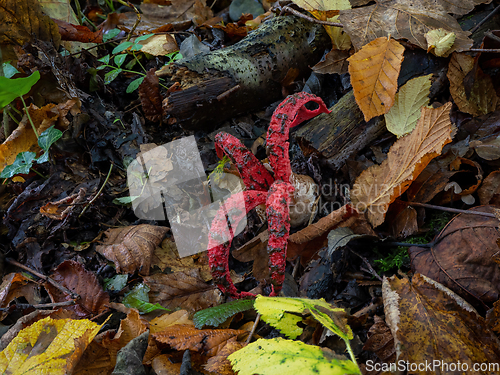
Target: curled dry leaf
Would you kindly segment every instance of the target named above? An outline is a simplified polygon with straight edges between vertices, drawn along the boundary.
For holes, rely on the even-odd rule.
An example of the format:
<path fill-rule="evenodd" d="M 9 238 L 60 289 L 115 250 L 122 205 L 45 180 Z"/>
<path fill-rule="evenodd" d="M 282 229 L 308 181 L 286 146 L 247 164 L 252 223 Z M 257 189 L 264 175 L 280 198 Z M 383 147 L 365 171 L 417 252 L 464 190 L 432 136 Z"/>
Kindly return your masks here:
<path fill-rule="evenodd" d="M 450 92 L 460 111 L 477 116 L 486 114 L 495 110 L 498 100 L 498 98 L 490 76 L 483 73 L 478 67 L 474 79 L 472 88 L 468 96 L 464 84 L 464 80 L 469 73 L 474 69 L 474 57 L 463 54 L 455 53 L 451 57 L 448 69 L 447 76 L 450 82 Z"/>
<path fill-rule="evenodd" d="M 163 113 L 162 106 L 162 98 L 160 94 L 159 85 L 159 78 L 155 73 L 155 69 L 151 68 L 147 73 L 143 81 L 139 86 L 139 94 L 144 113 L 147 119 L 154 122 L 159 121 L 161 118 Z"/>
<path fill-rule="evenodd" d="M 2 283 L 0 286 L 0 307 L 3 308 L 7 307 L 11 301 L 18 297 L 25 297 L 30 304 L 36 304 L 37 302 L 36 297 L 40 298 L 37 284 L 32 282 L 20 273 L 11 273 L 3 277 Z M 8 313 L 3 313 L 1 317 L 5 318 Z"/>
<path fill-rule="evenodd" d="M 394 339 L 390 329 L 384 320 L 375 314 L 374 319 L 374 323 L 370 328 L 367 334 L 368 338 L 362 349 L 374 352 L 380 360 L 381 363 L 392 363 L 396 362 L 396 355 L 394 345 Z M 366 374 L 372 375 L 379 374 L 381 371 L 366 371 Z"/>
<path fill-rule="evenodd" d="M 149 294 L 151 303 L 158 303 L 167 308 L 172 309 L 179 307 L 193 313 L 199 310 L 218 305 L 221 301 L 221 295 L 217 288 L 204 282 L 198 269 L 190 269 L 192 270 L 176 272 L 169 274 L 157 274 L 144 277 L 144 281 L 150 288 Z"/>
<path fill-rule="evenodd" d="M 86 189 L 80 188 L 79 192 L 55 202 L 50 202 L 40 208 L 40 213 L 45 216 L 51 219 L 56 220 L 62 220 L 67 217 L 70 212 L 72 211 L 76 204 L 83 202 L 86 193 Z"/>
<path fill-rule="evenodd" d="M 459 214 L 447 224 L 434 241 L 432 248 L 410 247 L 409 252 L 413 271 L 425 275 L 449 288 L 473 304 L 483 303 L 485 304 L 492 303 L 498 300 L 500 296 L 500 259 L 498 252 L 497 240 L 500 235 L 498 228 L 498 220 L 494 218 L 476 215 Z M 473 208 L 477 211 L 493 212 L 491 206 Z"/>
<path fill-rule="evenodd" d="M 415 274 L 411 281 L 406 278 L 400 279 L 394 276 L 390 279 L 384 278 L 382 291 L 383 295 L 386 319 L 394 338 L 397 361 L 407 361 L 411 363 L 432 363 L 437 360 L 443 363 L 459 363 L 468 364 L 470 370 L 474 363 L 500 363 L 500 357 L 499 340 L 487 327 L 483 318 L 463 299 L 441 284 L 423 275 Z M 440 370 L 444 373 L 449 373 L 438 367 L 429 373 L 436 373 Z"/>
<path fill-rule="evenodd" d="M 368 221 L 375 227 L 383 223 L 389 204 L 406 191 L 412 182 L 435 156 L 439 156 L 444 145 L 451 142 L 455 129 L 450 120 L 449 113 L 452 104 L 448 103 L 438 108 L 422 108 L 422 115 L 412 133 L 397 140 L 390 149 L 386 160 L 379 165 L 375 165 L 362 172 L 355 182 L 351 191 L 352 206 L 361 212 L 367 210 Z"/>
<path fill-rule="evenodd" d="M 500 169 L 489 174 L 484 180 L 481 186 L 478 191 L 478 195 L 480 200 L 480 204 L 483 205 L 491 204 L 493 205 L 500 206 Z"/>
<path fill-rule="evenodd" d="M 152 256 L 155 249 L 161 242 L 169 228 L 144 224 L 113 229 L 108 229 L 105 233 L 107 237 L 103 244 L 96 247 L 97 251 L 109 260 L 113 261 L 116 267 L 117 273 L 133 273 L 138 270 L 141 275 L 149 275 Z"/>
<path fill-rule="evenodd" d="M 190 325 L 173 325 L 158 333 L 152 335 L 156 341 L 168 345 L 177 350 L 190 350 L 198 352 L 209 357 L 217 355 L 221 349 L 225 346 L 228 341 L 233 342 L 237 341 L 239 335 L 248 334 L 248 332 L 244 330 L 222 329 L 204 329 L 200 330 Z"/>
<path fill-rule="evenodd" d="M 365 121 L 369 121 L 373 117 L 387 113 L 393 104 L 398 85 L 397 81 L 403 59 L 404 47 L 394 39 L 389 39 L 386 37 L 380 37 L 365 45 L 356 53 L 348 58 L 349 64 L 349 70 L 355 98 L 364 115 Z"/>
<path fill-rule="evenodd" d="M 67 260 L 60 264 L 51 276 L 52 279 L 82 297 L 76 303 L 76 305 L 64 307 L 73 311 L 80 317 L 95 316 L 107 310 L 109 302 L 109 295 L 103 289 L 94 273 L 85 270 L 84 266 L 77 262 L 71 260 Z M 53 302 L 62 302 L 70 300 L 72 298 L 49 283 L 47 281 L 44 286 Z"/>

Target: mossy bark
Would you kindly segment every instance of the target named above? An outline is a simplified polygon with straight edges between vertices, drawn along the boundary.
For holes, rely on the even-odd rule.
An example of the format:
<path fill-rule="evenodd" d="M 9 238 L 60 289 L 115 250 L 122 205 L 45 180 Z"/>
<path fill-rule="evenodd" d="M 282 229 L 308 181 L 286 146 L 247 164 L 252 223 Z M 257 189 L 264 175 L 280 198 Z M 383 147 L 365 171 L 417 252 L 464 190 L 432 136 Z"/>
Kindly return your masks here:
<path fill-rule="evenodd" d="M 175 74 L 172 79 L 180 81 L 184 86 L 183 77 L 197 75 L 194 85 L 181 91 L 171 93 L 164 101 L 164 113 L 176 119 L 184 128 L 192 130 L 211 130 L 218 124 L 240 113 L 257 109 L 282 98 L 282 82 L 290 69 L 298 69 L 299 78 L 308 76 L 311 67 L 320 60 L 325 49 L 331 45 L 323 26 L 292 16 L 273 18 L 235 45 L 215 51 L 194 56 L 193 58 L 179 61 L 176 65 L 183 74 Z"/>

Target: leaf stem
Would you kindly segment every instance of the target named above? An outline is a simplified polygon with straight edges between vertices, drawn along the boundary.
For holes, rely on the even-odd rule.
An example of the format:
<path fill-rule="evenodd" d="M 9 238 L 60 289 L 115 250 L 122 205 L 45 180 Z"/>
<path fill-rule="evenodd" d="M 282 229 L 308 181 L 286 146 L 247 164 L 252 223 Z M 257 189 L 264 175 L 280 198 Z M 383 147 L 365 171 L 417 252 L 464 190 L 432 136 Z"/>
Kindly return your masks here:
<path fill-rule="evenodd" d="M 28 109 L 24 100 L 22 96 L 20 96 L 22 102 L 25 110 L 25 112 L 31 125 L 37 139 L 39 138 L 39 136 L 34 124 L 30 115 Z"/>

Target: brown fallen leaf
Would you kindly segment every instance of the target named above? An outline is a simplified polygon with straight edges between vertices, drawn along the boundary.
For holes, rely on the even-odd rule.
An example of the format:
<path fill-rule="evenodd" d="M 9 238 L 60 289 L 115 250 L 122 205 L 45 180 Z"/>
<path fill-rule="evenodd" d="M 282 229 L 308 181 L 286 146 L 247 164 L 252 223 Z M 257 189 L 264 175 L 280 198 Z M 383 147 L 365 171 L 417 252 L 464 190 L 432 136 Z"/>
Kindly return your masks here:
<path fill-rule="evenodd" d="M 80 188 L 79 192 L 55 202 L 50 202 L 40 208 L 40 212 L 41 214 L 54 220 L 63 220 L 71 212 L 75 205 L 83 202 L 86 193 L 86 189 Z"/>
<path fill-rule="evenodd" d="M 212 357 L 218 354 L 221 349 L 225 346 L 228 341 L 231 342 L 236 341 L 239 335 L 246 335 L 249 333 L 244 330 L 222 329 L 197 329 L 190 325 L 173 325 L 158 333 L 152 335 L 157 342 L 167 344 L 179 351 L 187 349 L 198 352 L 208 357 Z"/>
<path fill-rule="evenodd" d="M 396 363 L 396 355 L 394 345 L 394 339 L 390 329 L 382 318 L 376 315 L 374 317 L 374 323 L 370 328 L 367 334 L 367 340 L 362 349 L 374 352 L 380 360 L 378 363 Z M 372 375 L 379 374 L 381 371 L 365 371 L 367 374 Z"/>
<path fill-rule="evenodd" d="M 474 363 L 500 363 L 500 344 L 498 338 L 488 329 L 484 320 L 466 301 L 441 284 L 423 275 L 415 274 L 410 282 L 408 278 L 399 279 L 394 276 L 389 279 L 385 278 L 382 287 L 386 320 L 394 338 L 397 361 L 406 361 L 415 364 L 437 361 L 441 364 L 467 364 L 470 371 Z M 439 367 L 435 367 L 428 371 L 423 370 L 408 372 L 423 374 L 449 374 L 454 373 Z M 476 373 L 494 373 L 485 371 Z"/>
<path fill-rule="evenodd" d="M 159 78 L 155 73 L 155 69 L 151 68 L 147 73 L 142 83 L 140 84 L 138 89 L 141 102 L 144 113 L 147 119 L 151 121 L 156 122 L 160 120 L 163 114 L 162 105 L 162 98 L 160 94 L 159 85 Z"/>
<path fill-rule="evenodd" d="M 449 222 L 433 242 L 432 248 L 411 247 L 409 251 L 412 269 L 446 286 L 465 299 L 474 304 L 482 303 L 487 304 L 497 301 L 500 296 L 500 258 L 498 254 L 499 249 L 496 242 L 500 235 L 498 228 L 498 220 L 494 218 L 476 215 L 459 214 Z M 490 205 L 485 207 L 475 207 L 474 211 L 489 212 L 494 212 Z"/>
<path fill-rule="evenodd" d="M 18 1 L 12 0 L 0 0 L 0 45 L 13 44 L 21 46 L 35 38 L 46 41 L 52 41 L 58 49 L 61 38 L 58 30 L 58 26 L 48 16 L 43 13 L 40 3 L 36 0 L 22 0 Z"/>
<path fill-rule="evenodd" d="M 462 53 L 453 53 L 448 66 L 447 76 L 450 82 L 450 92 L 460 111 L 477 116 L 486 114 L 495 110 L 498 100 L 490 75 L 485 75 L 479 67 L 468 97 L 464 85 L 464 80 L 469 72 L 473 71 L 474 65 L 474 57 Z"/>
<path fill-rule="evenodd" d="M 450 121 L 449 112 L 452 104 L 448 103 L 436 109 L 423 107 L 420 119 L 412 133 L 397 140 L 390 149 L 386 160 L 379 165 L 375 165 L 362 172 L 355 182 L 351 191 L 351 198 L 353 207 L 362 212 L 366 210 L 369 222 L 375 227 L 383 223 L 389 204 L 406 191 L 412 182 L 435 156 L 440 155 L 443 146 L 451 141 L 456 129 Z"/>
<path fill-rule="evenodd" d="M 403 59 L 404 47 L 395 40 L 384 37 L 376 39 L 365 45 L 357 52 L 346 60 L 349 62 L 349 70 L 355 98 L 357 103 L 364 115 L 365 121 L 369 121 L 373 117 L 387 113 L 394 103 L 394 99 L 398 86 L 397 80 Z"/>
<path fill-rule="evenodd" d="M 103 244 L 96 247 L 96 251 L 115 263 L 117 273 L 133 273 L 138 270 L 141 275 L 149 275 L 151 263 L 152 255 L 155 249 L 161 242 L 168 228 L 144 224 L 120 228 L 109 229 L 104 233 L 107 237 Z"/>
<path fill-rule="evenodd" d="M 79 294 L 81 298 L 72 306 L 67 306 L 66 309 L 73 311 L 81 318 L 97 315 L 108 310 L 109 296 L 103 289 L 94 273 L 85 270 L 84 266 L 77 262 L 70 260 L 66 260 L 58 266 L 51 276 L 52 279 L 75 293 Z M 62 302 L 71 300 L 71 297 L 49 283 L 47 281 L 44 286 L 53 302 Z"/>
<path fill-rule="evenodd" d="M 232 366 L 230 362 L 227 358 L 228 356 L 244 347 L 245 345 L 244 343 L 236 341 L 231 341 L 226 344 L 220 351 L 218 354 L 213 357 L 209 358 L 205 366 L 205 369 L 210 372 L 216 373 L 222 375 L 233 375 L 234 371 L 232 370 Z"/>
<path fill-rule="evenodd" d="M 0 307 L 3 308 L 7 307 L 15 298 L 21 297 L 25 297 L 30 304 L 40 303 L 39 288 L 37 284 L 20 273 L 11 273 L 4 276 L 2 280 L 2 284 L 0 286 Z M 3 312 L 1 315 L 4 320 L 7 315 L 7 312 Z"/>
<path fill-rule="evenodd" d="M 482 184 L 478 191 L 478 195 L 480 200 L 480 204 L 485 205 L 490 204 L 498 206 L 500 205 L 500 169 L 491 173 L 484 179 Z"/>
<path fill-rule="evenodd" d="M 220 304 L 221 300 L 221 295 L 218 289 L 212 285 L 207 284 L 202 278 L 197 268 L 186 271 L 175 272 L 170 274 L 157 274 L 144 277 L 144 281 L 150 288 L 149 296 L 151 304 L 158 303 L 167 308 L 172 309 L 179 307 L 193 313 L 200 310 Z"/>
<path fill-rule="evenodd" d="M 347 60 L 350 55 L 349 51 L 343 50 L 332 49 L 324 58 L 324 59 L 315 65 L 312 69 L 315 72 L 321 74 L 343 74 L 348 72 L 348 64 Z"/>
<path fill-rule="evenodd" d="M 447 13 L 466 14 L 472 10 L 475 4 L 470 1 L 454 0 L 450 1 L 414 0 L 390 0 L 363 7 L 340 11 L 340 20 L 346 31 L 351 37 L 352 42 L 357 50 L 367 43 L 390 34 L 393 39 L 405 39 L 427 51 L 427 41 L 424 35 L 432 30 L 441 28 L 447 31 L 455 33 L 456 39 L 450 51 L 467 51 L 472 45 L 473 41 L 467 37 L 471 34 L 463 30 L 457 20 Z"/>

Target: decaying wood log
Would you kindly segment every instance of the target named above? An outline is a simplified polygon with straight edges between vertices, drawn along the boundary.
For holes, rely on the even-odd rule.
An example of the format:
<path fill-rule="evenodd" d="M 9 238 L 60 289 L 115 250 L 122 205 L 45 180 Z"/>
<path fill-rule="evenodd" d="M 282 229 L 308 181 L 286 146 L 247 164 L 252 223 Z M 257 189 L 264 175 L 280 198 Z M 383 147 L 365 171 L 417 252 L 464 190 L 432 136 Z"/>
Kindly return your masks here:
<path fill-rule="evenodd" d="M 305 155 L 307 156 L 312 153 L 319 153 L 323 158 L 327 159 L 331 166 L 335 169 L 342 167 L 346 159 L 353 153 L 359 151 L 380 135 L 386 131 L 385 126 L 385 122 L 382 116 L 378 116 L 367 122 L 364 121 L 364 117 L 356 102 L 352 90 L 339 100 L 335 105 L 330 108 L 331 113 L 327 114 L 322 114 L 314 118 L 301 128 L 294 134 Z"/>
<path fill-rule="evenodd" d="M 176 119 L 186 130 L 211 130 L 224 121 L 240 113 L 261 108 L 282 98 L 282 88 L 281 83 L 290 69 L 298 69 L 301 78 L 308 75 L 311 67 L 319 61 L 325 49 L 331 45 L 323 26 L 292 16 L 276 17 L 264 23 L 261 27 L 233 46 L 210 52 L 197 55 L 190 59 L 178 61 L 175 65 L 176 70 L 171 79 L 180 83 L 183 90 L 173 92 L 163 100 L 164 114 Z"/>

